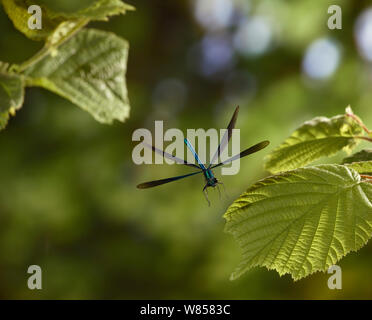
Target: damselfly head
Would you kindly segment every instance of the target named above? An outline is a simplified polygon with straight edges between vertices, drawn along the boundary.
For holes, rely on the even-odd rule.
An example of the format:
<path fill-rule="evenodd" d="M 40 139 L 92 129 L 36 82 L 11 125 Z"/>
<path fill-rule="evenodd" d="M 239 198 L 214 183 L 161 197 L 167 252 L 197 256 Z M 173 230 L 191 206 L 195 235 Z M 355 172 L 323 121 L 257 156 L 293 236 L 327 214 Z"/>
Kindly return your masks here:
<path fill-rule="evenodd" d="M 217 186 L 218 182 L 218 181 L 214 176 L 209 182 L 210 186 L 215 187 Z"/>

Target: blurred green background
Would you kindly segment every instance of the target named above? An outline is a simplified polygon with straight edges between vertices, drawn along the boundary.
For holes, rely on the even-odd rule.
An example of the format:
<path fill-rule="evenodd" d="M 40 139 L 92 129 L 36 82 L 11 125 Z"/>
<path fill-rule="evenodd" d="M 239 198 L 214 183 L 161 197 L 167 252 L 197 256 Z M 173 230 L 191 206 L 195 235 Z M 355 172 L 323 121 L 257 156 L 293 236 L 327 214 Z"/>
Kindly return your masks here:
<path fill-rule="evenodd" d="M 371 1 L 336 1 L 342 8 L 343 30 L 327 29 L 328 7 L 335 1 L 201 0 L 179 1 L 170 0 L 128 1 L 138 10 L 111 18 L 109 22 L 92 23 L 88 26 L 114 32 L 131 42 L 127 77 L 132 116 L 126 123 L 109 126 L 97 123 L 90 115 L 62 98 L 39 88 L 27 88 L 24 106 L 0 134 L 0 298 L 50 299 L 172 299 L 305 299 L 372 298 L 372 244 L 368 244 L 357 253 L 351 253 L 339 263 L 343 271 L 343 290 L 329 290 L 327 286 L 328 274 L 318 273 L 294 283 L 288 275 L 281 277 L 274 271 L 256 268 L 234 282 L 228 277 L 240 260 L 240 251 L 231 236 L 224 233 L 223 214 L 232 201 L 256 180 L 265 176 L 262 166 L 262 158 L 304 121 L 314 117 L 340 115 L 348 104 L 372 129 L 372 8 Z M 240 175 L 222 177 L 229 195 L 220 201 L 217 191 L 210 191 L 212 206 L 208 207 L 202 194 L 203 180 L 198 176 L 150 190 L 136 190 L 137 183 L 190 172 L 188 168 L 176 165 L 135 165 L 132 161 L 132 132 L 139 127 L 154 130 L 154 120 L 164 120 L 164 129 L 178 128 L 185 132 L 189 128 L 225 128 L 237 103 L 241 106 L 237 126 L 241 131 L 241 147 L 245 148 L 267 138 L 272 142 L 268 148 L 241 161 Z M 0 61 L 18 63 L 33 55 L 43 44 L 29 40 L 14 28 L 0 7 Z M 40 265 L 43 271 L 43 289 L 31 291 L 27 287 L 27 267 L 33 264 Z M 93 1 L 43 1 L 56 10 L 72 11 Z M 340 161 L 342 154 L 326 161 Z"/>

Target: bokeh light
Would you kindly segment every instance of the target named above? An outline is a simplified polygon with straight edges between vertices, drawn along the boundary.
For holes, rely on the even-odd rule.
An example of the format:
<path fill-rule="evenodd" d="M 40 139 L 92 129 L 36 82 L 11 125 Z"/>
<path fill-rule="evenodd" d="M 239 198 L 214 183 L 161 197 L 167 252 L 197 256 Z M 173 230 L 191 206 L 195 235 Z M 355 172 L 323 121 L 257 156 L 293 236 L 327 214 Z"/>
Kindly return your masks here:
<path fill-rule="evenodd" d="M 234 6 L 232 0 L 195 0 L 194 5 L 194 13 L 195 17 L 199 24 L 203 26 L 206 30 L 215 30 L 224 28 L 228 27 L 231 23 L 234 11 Z"/>
<path fill-rule="evenodd" d="M 221 33 L 216 34 L 208 34 L 196 45 L 191 48 L 189 52 L 189 62 L 194 71 L 206 77 L 211 77 L 217 74 L 223 73 L 231 69 L 234 64 L 234 50 L 230 39 L 227 34 Z"/>
<path fill-rule="evenodd" d="M 325 79 L 331 76 L 336 70 L 339 65 L 341 57 L 341 53 L 338 44 L 334 41 L 326 38 L 322 38 L 317 40 L 310 44 L 307 50 L 303 60 L 303 70 L 307 76 L 313 79 Z"/>
<path fill-rule="evenodd" d="M 266 52 L 269 48 L 272 41 L 273 34 L 271 25 L 268 20 L 262 17 L 258 16 L 254 16 L 254 17 L 243 20 L 240 24 L 236 33 L 234 37 L 234 46 L 237 50 L 240 53 L 247 56 L 255 56 L 260 55 Z"/>
<path fill-rule="evenodd" d="M 355 35 L 360 54 L 368 61 L 372 61 L 372 8 L 371 8 L 364 11 L 358 18 L 355 25 Z"/>

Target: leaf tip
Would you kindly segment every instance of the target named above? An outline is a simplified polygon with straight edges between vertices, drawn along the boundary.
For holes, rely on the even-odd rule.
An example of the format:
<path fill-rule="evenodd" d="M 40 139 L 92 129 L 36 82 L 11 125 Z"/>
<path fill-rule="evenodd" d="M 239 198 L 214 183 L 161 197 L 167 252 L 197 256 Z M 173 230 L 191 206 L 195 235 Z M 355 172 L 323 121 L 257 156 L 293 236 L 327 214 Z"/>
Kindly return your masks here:
<path fill-rule="evenodd" d="M 345 113 L 348 115 L 353 115 L 354 114 L 350 105 L 348 105 L 345 110 Z"/>

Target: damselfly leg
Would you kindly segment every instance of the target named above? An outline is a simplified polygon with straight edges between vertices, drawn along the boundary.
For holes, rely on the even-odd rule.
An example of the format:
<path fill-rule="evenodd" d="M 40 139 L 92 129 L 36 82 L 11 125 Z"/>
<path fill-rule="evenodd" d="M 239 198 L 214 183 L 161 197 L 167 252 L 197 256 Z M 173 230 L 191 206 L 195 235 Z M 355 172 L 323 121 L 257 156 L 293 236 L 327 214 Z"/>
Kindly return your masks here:
<path fill-rule="evenodd" d="M 206 199 L 208 203 L 208 206 L 210 206 L 210 202 L 208 196 L 208 190 L 207 192 L 208 185 L 205 185 L 203 189 L 203 192 Z"/>
<path fill-rule="evenodd" d="M 219 188 L 218 183 L 216 186 L 218 190 L 219 196 L 220 201 L 221 199 L 221 192 Z"/>
<path fill-rule="evenodd" d="M 224 183 L 219 181 L 218 184 L 221 184 L 223 188 L 226 198 L 227 200 L 229 197 L 225 187 Z"/>

